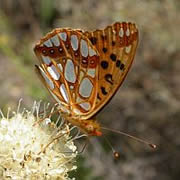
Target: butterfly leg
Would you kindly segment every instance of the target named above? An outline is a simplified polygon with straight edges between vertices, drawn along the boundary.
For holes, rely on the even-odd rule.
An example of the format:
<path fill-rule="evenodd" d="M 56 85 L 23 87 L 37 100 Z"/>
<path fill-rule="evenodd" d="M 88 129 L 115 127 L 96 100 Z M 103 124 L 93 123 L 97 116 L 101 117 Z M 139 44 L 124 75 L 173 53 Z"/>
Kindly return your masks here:
<path fill-rule="evenodd" d="M 82 154 L 86 148 L 90 141 L 89 138 L 90 137 L 85 134 L 83 134 L 79 135 L 81 131 L 78 129 L 78 131 L 74 137 L 73 136 L 72 141 L 77 140 L 75 139 L 79 139 L 83 137 L 86 137 L 85 143 L 83 145 L 81 150 L 77 152 L 79 153 L 77 154 Z"/>
<path fill-rule="evenodd" d="M 82 154 L 86 148 L 89 143 L 89 137 L 87 135 L 87 138 L 82 148 L 78 153 L 78 154 Z"/>
<path fill-rule="evenodd" d="M 48 118 L 54 114 L 58 113 L 59 112 L 59 108 L 58 110 L 56 110 L 48 114 L 46 117 L 42 118 L 33 124 L 33 126 L 37 126 L 35 125 L 39 124 L 47 118 Z"/>
<path fill-rule="evenodd" d="M 72 138 L 72 141 L 75 141 L 73 140 L 78 139 L 85 136 L 86 138 L 86 139 L 82 147 L 82 149 L 76 151 L 78 152 L 77 155 L 79 155 L 83 153 L 88 145 L 90 141 L 89 138 L 89 136 L 87 136 L 83 134 L 84 135 L 81 135 L 77 137 L 77 136 L 74 138 Z M 73 152 L 69 152 L 65 151 L 67 152 L 61 152 L 64 153 L 71 153 Z"/>
<path fill-rule="evenodd" d="M 59 133 L 56 137 L 52 138 L 52 139 L 49 143 L 44 146 L 42 150 L 37 154 L 39 155 L 41 153 L 45 153 L 45 152 L 49 145 L 50 145 L 54 142 L 62 137 L 70 132 L 68 129 L 65 133 Z"/>
<path fill-rule="evenodd" d="M 33 115 L 36 117 L 43 117 L 41 118 L 49 116 L 49 114 L 54 111 L 54 110 L 58 104 L 54 104 L 51 108 L 50 105 L 50 103 L 45 104 L 44 102 L 44 106 L 42 110 L 38 109 L 39 110 L 34 111 Z M 47 110 L 50 109 L 51 109 L 51 112 L 50 113 L 48 112 L 47 114 Z"/>

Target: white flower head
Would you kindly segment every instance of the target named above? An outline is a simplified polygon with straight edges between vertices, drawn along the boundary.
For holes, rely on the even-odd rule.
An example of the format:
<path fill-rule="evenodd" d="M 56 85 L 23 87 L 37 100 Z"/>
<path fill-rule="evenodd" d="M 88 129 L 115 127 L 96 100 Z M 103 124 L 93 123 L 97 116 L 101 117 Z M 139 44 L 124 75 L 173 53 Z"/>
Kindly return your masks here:
<path fill-rule="evenodd" d="M 35 103 L 31 112 L 26 110 L 21 113 L 19 111 L 19 106 L 17 112 L 10 118 L 9 118 L 7 114 L 7 118 L 1 113 L 2 117 L 0 120 L 0 179 L 40 179 L 68 179 L 68 172 L 73 170 L 77 168 L 74 164 L 77 153 L 77 149 L 72 140 L 69 127 L 66 123 L 61 123 L 58 127 L 47 118 L 47 119 L 40 123 L 37 123 L 37 118 L 38 118 L 40 103 Z M 34 117 L 34 113 L 36 111 L 37 117 Z"/>

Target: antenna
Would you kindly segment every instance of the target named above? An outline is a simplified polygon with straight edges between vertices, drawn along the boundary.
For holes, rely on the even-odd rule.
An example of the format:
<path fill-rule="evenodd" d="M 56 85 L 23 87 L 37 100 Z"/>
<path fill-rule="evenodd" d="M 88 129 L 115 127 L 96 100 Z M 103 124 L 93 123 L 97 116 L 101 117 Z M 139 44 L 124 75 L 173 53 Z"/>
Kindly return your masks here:
<path fill-rule="evenodd" d="M 105 130 L 106 130 L 119 134 L 126 136 L 137 141 L 147 145 L 152 148 L 155 149 L 157 146 L 154 144 L 153 144 L 141 139 L 131 135 L 124 132 L 112 129 L 104 127 L 100 127 Z M 114 152 L 114 156 L 116 156 L 116 153 L 118 152 Z M 119 155 L 118 153 L 117 156 Z"/>
<path fill-rule="evenodd" d="M 120 156 L 119 152 L 115 151 L 115 150 L 110 142 L 106 136 L 103 136 L 103 137 L 111 149 L 113 153 L 115 159 L 118 159 Z"/>

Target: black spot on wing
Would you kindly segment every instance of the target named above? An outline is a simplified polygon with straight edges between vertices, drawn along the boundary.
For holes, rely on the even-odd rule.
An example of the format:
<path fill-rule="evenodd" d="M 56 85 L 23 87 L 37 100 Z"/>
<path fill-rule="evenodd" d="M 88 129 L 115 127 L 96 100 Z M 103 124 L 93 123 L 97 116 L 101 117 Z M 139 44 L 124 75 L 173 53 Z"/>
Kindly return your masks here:
<path fill-rule="evenodd" d="M 106 74 L 105 76 L 105 80 L 112 85 L 113 85 L 113 83 L 112 74 Z"/>
<path fill-rule="evenodd" d="M 107 36 L 105 35 L 101 35 L 101 39 L 104 41 L 105 40 L 107 40 Z"/>
<path fill-rule="evenodd" d="M 121 62 L 122 61 L 118 60 L 116 62 L 116 67 L 118 67 L 119 68 L 121 64 Z"/>
<path fill-rule="evenodd" d="M 103 95 L 107 95 L 108 94 L 105 88 L 106 87 L 101 87 L 101 91 Z"/>
<path fill-rule="evenodd" d="M 103 69 L 107 69 L 109 64 L 108 63 L 108 62 L 104 60 L 102 61 L 101 62 L 101 66 Z"/>
<path fill-rule="evenodd" d="M 123 64 L 120 65 L 120 70 L 124 70 L 125 65 Z"/>
<path fill-rule="evenodd" d="M 105 53 L 107 52 L 107 48 L 103 47 L 102 51 Z"/>
<path fill-rule="evenodd" d="M 97 38 L 95 37 L 91 37 L 90 40 L 93 45 L 95 45 L 97 42 Z"/>
<path fill-rule="evenodd" d="M 114 41 L 112 41 L 112 46 L 115 46 L 116 42 Z"/>
<path fill-rule="evenodd" d="M 97 97 L 100 101 L 101 99 L 101 98 L 98 92 Z"/>
<path fill-rule="evenodd" d="M 112 61 L 116 61 L 116 55 L 112 53 L 110 56 L 110 57 Z"/>

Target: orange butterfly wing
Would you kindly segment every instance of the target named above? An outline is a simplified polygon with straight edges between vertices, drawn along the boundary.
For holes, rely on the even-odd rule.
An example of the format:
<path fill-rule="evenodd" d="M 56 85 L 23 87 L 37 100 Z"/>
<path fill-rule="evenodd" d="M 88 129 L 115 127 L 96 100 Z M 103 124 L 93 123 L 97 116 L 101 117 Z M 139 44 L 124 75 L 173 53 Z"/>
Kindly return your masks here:
<path fill-rule="evenodd" d="M 134 58 L 138 42 L 138 31 L 135 24 L 123 22 L 124 23 L 115 23 L 114 25 L 106 27 L 104 30 L 97 30 L 93 32 L 84 32 L 83 34 L 90 39 L 91 42 L 96 48 L 100 55 L 99 67 L 98 78 L 98 92 L 97 97 L 96 106 L 93 112 L 86 118 L 89 118 L 94 115 L 106 105 L 109 100 L 113 97 L 125 78 L 130 68 Z"/>
<path fill-rule="evenodd" d="M 98 88 L 98 83 L 99 55 L 97 51 L 93 46 L 88 38 L 81 33 L 75 30 L 67 29 L 56 29 L 49 33 L 37 43 L 34 49 L 35 53 L 38 58 L 40 62 L 40 66 L 36 66 L 36 70 L 42 81 L 54 98 L 61 106 L 61 111 L 68 113 L 75 118 L 77 116 L 81 116 L 81 119 L 87 119 L 87 114 L 91 114 L 95 107 Z"/>
<path fill-rule="evenodd" d="M 134 24 L 122 22 L 124 23 L 115 23 L 114 25 L 106 27 L 104 30 L 97 30 L 93 32 L 84 32 L 80 30 L 64 29 L 56 29 L 47 35 L 35 46 L 34 50 L 41 64 L 40 66 L 36 66 L 36 69 L 41 79 L 57 102 L 63 106 L 61 110 L 68 113 L 74 117 L 78 116 L 82 119 L 89 119 L 102 109 L 112 97 L 118 89 L 123 81 L 129 70 L 134 58 L 138 42 L 138 31 Z"/>

